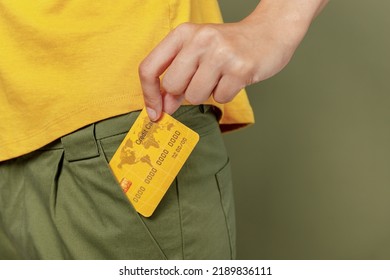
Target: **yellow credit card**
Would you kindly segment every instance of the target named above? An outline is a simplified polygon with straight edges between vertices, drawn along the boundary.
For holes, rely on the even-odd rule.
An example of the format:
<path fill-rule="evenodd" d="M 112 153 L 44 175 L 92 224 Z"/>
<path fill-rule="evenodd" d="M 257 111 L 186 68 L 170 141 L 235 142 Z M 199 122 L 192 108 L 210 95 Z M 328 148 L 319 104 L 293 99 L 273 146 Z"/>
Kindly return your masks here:
<path fill-rule="evenodd" d="M 114 155 L 109 164 L 119 184 L 138 213 L 146 217 L 150 217 L 153 213 L 176 176 L 194 148 L 199 140 L 199 135 L 195 132 L 166 113 L 156 122 L 151 122 L 144 108 Z"/>

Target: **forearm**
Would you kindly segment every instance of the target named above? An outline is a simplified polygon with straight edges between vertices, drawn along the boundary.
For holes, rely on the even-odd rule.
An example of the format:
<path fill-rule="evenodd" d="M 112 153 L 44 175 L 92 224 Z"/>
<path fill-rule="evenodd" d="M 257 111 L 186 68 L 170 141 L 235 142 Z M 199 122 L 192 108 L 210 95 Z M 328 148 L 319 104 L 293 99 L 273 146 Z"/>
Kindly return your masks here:
<path fill-rule="evenodd" d="M 262 0 L 251 14 L 251 16 L 255 16 L 261 12 L 266 10 L 277 15 L 284 16 L 285 19 L 292 19 L 306 22 L 309 24 L 320 12 L 329 1 L 330 0 Z"/>
<path fill-rule="evenodd" d="M 219 24 L 185 24 L 181 25 L 171 32 L 144 60 L 140 66 L 140 78 L 144 93 L 144 99 L 150 117 L 153 121 L 159 118 L 162 110 L 172 114 L 181 104 L 184 99 L 193 104 L 200 104 L 208 99 L 211 94 L 216 102 L 226 103 L 232 100 L 243 87 L 266 79 L 276 74 L 288 63 L 314 18 L 326 4 L 328 0 L 262 0 L 253 12 L 243 20 L 237 23 Z M 160 85 L 160 76 L 165 72 L 164 76 Z"/>
<path fill-rule="evenodd" d="M 278 33 L 282 33 L 283 37 L 287 43 L 298 46 L 314 18 L 319 14 L 329 1 L 330 0 L 262 0 L 251 14 L 242 21 L 251 24 L 254 29 L 258 25 L 260 29 L 265 28 L 263 24 L 267 24 L 273 30 Z"/>

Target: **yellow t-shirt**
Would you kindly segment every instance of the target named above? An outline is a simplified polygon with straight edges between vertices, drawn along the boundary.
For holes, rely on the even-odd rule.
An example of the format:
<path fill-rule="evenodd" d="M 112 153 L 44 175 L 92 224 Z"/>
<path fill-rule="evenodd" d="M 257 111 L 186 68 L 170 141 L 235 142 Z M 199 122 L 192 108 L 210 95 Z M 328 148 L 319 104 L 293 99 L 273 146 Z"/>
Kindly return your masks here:
<path fill-rule="evenodd" d="M 168 33 L 172 29 L 183 22 L 206 23 L 222 23 L 217 0 L 72 0 L 0 0 L 0 161 L 16 157 L 37 149 L 71 132 L 91 123 L 114 116 L 141 109 L 144 105 L 138 74 L 138 65 L 142 60 Z M 243 90 L 231 103 L 223 105 L 208 101 L 220 108 L 222 112 L 220 123 L 223 130 L 233 129 L 253 122 L 253 114 L 245 92 Z"/>

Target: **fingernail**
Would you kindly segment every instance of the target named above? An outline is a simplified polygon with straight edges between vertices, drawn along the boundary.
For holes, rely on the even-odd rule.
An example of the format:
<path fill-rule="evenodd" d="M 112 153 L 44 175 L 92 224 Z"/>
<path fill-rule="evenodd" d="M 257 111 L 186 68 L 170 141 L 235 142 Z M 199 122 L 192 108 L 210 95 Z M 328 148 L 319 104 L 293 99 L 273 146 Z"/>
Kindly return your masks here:
<path fill-rule="evenodd" d="M 149 117 L 152 121 L 155 121 L 157 116 L 156 111 L 148 107 L 146 107 L 147 112 Z"/>

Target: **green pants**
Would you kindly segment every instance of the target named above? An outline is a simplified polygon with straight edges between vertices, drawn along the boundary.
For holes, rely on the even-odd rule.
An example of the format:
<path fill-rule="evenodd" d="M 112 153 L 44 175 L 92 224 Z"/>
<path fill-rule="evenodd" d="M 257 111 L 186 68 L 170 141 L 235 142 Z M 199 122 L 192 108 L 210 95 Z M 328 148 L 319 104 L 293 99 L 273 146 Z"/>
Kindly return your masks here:
<path fill-rule="evenodd" d="M 111 173 L 108 163 L 140 112 L 135 112 L 102 121 L 83 128 L 60 139 L 32 153 L 0 163 L 0 247 L 0 259 L 16 258 L 25 259 L 230 259 L 235 257 L 235 228 L 233 194 L 229 162 L 214 111 L 211 106 L 182 106 L 173 116 L 200 134 L 200 141 L 152 216 L 146 219 L 136 212 Z"/>

